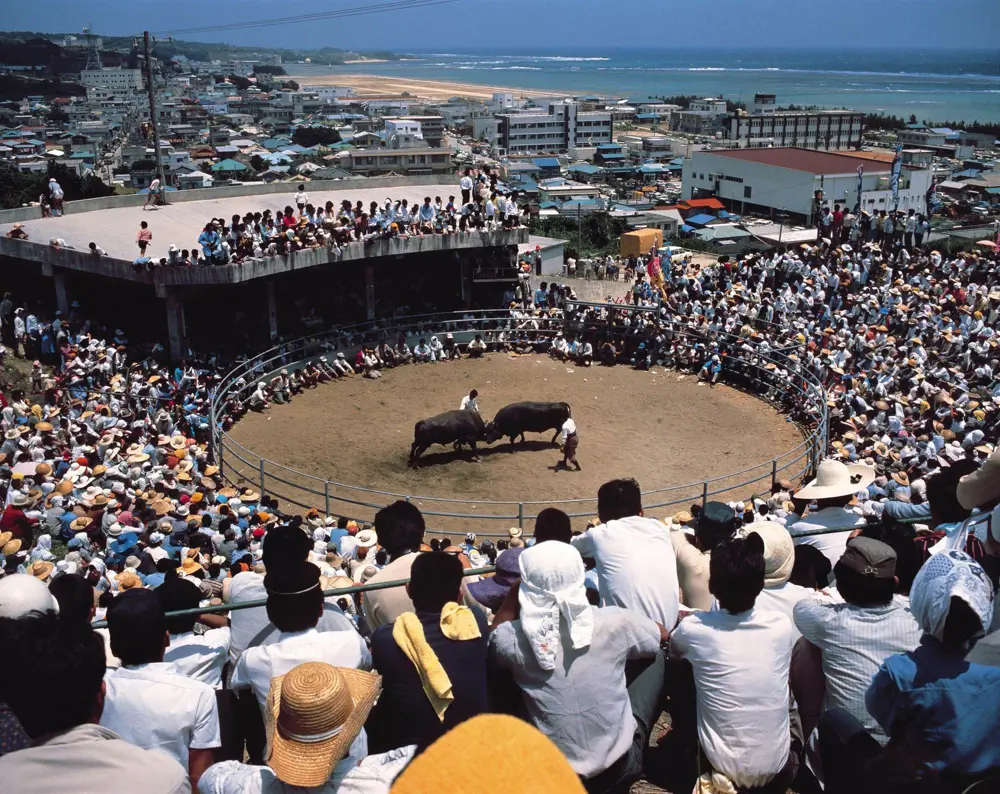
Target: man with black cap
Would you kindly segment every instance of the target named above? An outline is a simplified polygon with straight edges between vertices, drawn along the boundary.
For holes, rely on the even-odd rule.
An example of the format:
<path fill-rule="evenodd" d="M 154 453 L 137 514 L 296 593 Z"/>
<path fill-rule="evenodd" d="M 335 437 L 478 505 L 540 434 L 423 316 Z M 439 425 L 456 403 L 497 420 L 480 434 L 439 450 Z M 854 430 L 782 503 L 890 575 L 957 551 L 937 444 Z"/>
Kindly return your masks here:
<path fill-rule="evenodd" d="M 734 510 L 723 502 L 707 502 L 698 517 L 693 536 L 686 534 L 680 527 L 672 528 L 670 538 L 677 558 L 677 571 L 681 595 L 681 603 L 692 609 L 707 610 L 711 608 L 713 600 L 709 587 L 710 556 L 713 549 L 720 543 L 733 537 L 736 530 L 736 518 Z"/>
<path fill-rule="evenodd" d="M 107 611 L 112 651 L 122 662 L 121 668 L 107 672 L 105 705 L 99 724 L 117 733 L 125 740 L 145 749 L 158 750 L 175 759 L 187 769 L 194 790 L 201 775 L 215 761 L 215 750 L 221 746 L 219 719 L 215 696 L 211 687 L 177 673 L 171 664 L 164 663 L 163 659 L 169 640 L 166 617 L 159 600 L 152 590 L 132 589 L 117 597 Z"/>
<path fill-rule="evenodd" d="M 819 593 L 796 604 L 793 611 L 795 624 L 805 641 L 818 648 L 821 654 L 825 690 L 822 709 L 844 708 L 883 744 L 889 739 L 866 709 L 865 696 L 872 679 L 885 659 L 895 654 L 909 652 L 918 646 L 922 632 L 908 606 L 893 596 L 898 585 L 895 575 L 896 553 L 889 545 L 867 537 L 856 537 L 848 542 L 847 547 L 834 569 L 841 602 Z M 819 763 L 814 734 L 809 743 L 810 757 L 817 771 Z M 796 680 L 798 672 L 793 665 L 792 686 L 798 693 L 802 682 Z M 803 718 L 806 730 L 816 727 Z"/>
<path fill-rule="evenodd" d="M 371 655 L 363 640 L 352 625 L 345 631 L 318 631 L 317 626 L 324 611 L 324 599 L 318 566 L 305 561 L 288 561 L 271 569 L 264 578 L 264 586 L 267 592 L 267 616 L 271 624 L 280 632 L 275 641 L 267 645 L 248 647 L 241 656 L 231 677 L 231 688 L 236 689 L 252 689 L 263 713 L 272 679 L 305 662 L 324 662 L 334 666 L 369 670 L 373 667 Z"/>

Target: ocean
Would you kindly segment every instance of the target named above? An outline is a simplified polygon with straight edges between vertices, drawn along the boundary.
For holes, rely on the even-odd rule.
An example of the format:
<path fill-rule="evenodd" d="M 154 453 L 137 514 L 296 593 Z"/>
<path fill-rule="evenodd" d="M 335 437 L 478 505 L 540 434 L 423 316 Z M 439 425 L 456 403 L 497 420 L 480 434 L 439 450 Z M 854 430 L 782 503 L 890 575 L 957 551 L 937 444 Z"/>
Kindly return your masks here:
<path fill-rule="evenodd" d="M 654 96 L 692 94 L 750 101 L 755 93 L 775 93 L 779 104 L 814 105 L 830 108 L 841 107 L 930 121 L 1000 121 L 1000 55 L 998 51 L 936 50 L 866 50 L 616 49 L 569 48 L 525 51 L 508 48 L 492 50 L 405 53 L 412 60 L 331 67 L 294 65 L 296 74 L 364 73 L 509 86 L 527 89 L 627 96 Z"/>

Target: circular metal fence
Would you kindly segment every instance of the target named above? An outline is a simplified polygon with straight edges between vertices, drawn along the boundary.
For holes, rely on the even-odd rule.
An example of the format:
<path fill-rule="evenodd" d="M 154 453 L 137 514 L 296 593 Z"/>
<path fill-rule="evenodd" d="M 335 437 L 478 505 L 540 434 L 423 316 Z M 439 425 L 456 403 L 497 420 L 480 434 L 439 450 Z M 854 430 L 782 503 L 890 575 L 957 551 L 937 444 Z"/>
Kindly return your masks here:
<path fill-rule="evenodd" d="M 212 445 L 222 478 L 235 486 L 247 486 L 305 510 L 315 508 L 326 513 L 369 522 L 381 507 L 401 498 L 417 505 L 428 519 L 428 532 L 444 534 L 471 531 L 484 536 L 507 537 L 506 526 L 523 526 L 545 507 L 560 507 L 573 518 L 593 518 L 597 511 L 596 495 L 567 500 L 476 500 L 374 489 L 325 479 L 270 461 L 235 441 L 226 430 L 226 406 L 232 396 L 247 397 L 259 380 L 268 380 L 282 369 L 297 370 L 322 356 L 342 352 L 352 357 L 360 347 L 405 337 L 409 345 L 420 336 L 450 332 L 460 344 L 481 333 L 488 342 L 523 340 L 537 343 L 561 329 L 525 327 L 506 310 L 474 311 L 401 317 L 367 322 L 288 341 L 242 362 L 223 377 L 212 400 Z M 804 440 L 790 451 L 738 471 L 682 485 L 658 487 L 643 492 L 644 510 L 676 508 L 723 495 L 768 493 L 778 479 L 800 480 L 813 471 L 825 454 L 829 433 L 827 399 L 823 385 L 780 350 L 761 350 L 755 340 L 718 332 L 694 331 L 681 326 L 669 329 L 676 346 L 683 350 L 715 344 L 728 355 L 720 379 L 788 411 L 803 429 Z"/>

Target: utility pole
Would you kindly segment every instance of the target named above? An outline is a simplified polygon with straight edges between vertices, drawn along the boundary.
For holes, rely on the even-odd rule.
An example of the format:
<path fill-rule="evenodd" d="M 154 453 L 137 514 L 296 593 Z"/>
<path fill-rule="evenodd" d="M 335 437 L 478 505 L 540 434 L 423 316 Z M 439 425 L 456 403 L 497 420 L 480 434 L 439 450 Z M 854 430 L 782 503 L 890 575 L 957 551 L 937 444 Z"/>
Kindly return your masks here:
<path fill-rule="evenodd" d="M 148 31 L 144 31 L 143 35 L 148 99 L 150 112 L 151 126 L 153 134 L 156 175 L 160 182 L 160 200 L 166 206 L 166 182 L 163 169 L 155 101 L 155 89 L 153 79 L 150 48 L 150 35 Z"/>
<path fill-rule="evenodd" d="M 581 206 L 578 202 L 577 207 L 577 254 L 578 258 L 582 257 L 582 215 Z"/>

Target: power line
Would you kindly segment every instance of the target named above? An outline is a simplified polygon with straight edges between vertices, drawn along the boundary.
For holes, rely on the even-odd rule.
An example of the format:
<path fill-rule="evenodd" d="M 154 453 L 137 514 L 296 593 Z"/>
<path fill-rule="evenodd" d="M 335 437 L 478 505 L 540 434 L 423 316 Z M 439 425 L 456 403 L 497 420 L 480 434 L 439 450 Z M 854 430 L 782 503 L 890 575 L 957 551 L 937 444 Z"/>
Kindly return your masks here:
<path fill-rule="evenodd" d="M 413 9 L 458 2 L 458 0 L 398 0 L 394 2 L 389 2 L 300 15 L 262 20 L 238 22 L 193 28 L 177 29 L 159 32 L 159 36 L 179 35 L 281 25 L 383 13 Z"/>

